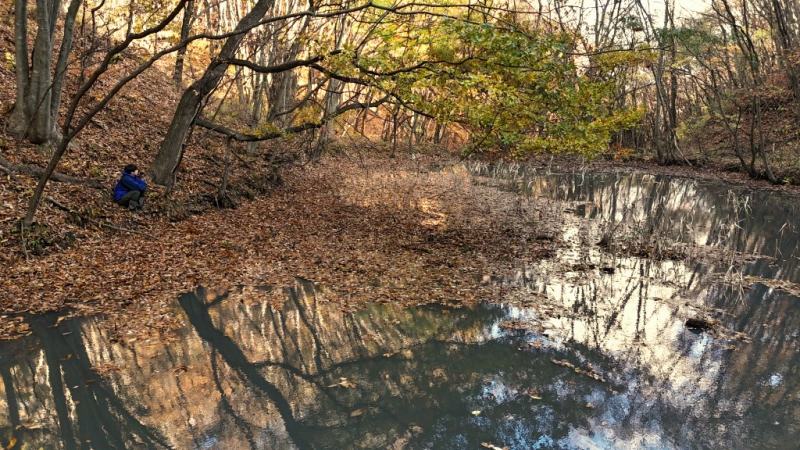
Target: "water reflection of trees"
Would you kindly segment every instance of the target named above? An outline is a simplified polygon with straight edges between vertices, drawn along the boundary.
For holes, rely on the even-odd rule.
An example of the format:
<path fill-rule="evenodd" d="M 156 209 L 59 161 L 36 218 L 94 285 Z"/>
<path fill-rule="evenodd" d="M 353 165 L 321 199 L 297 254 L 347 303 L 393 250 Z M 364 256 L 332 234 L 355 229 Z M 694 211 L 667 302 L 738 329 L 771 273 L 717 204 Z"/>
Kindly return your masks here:
<path fill-rule="evenodd" d="M 786 448 L 800 436 L 800 412 L 797 394 L 800 390 L 798 371 L 800 360 L 796 338 L 800 325 L 800 317 L 794 299 L 781 298 L 775 294 L 752 292 L 758 300 L 742 301 L 735 289 L 715 287 L 719 291 L 709 294 L 718 299 L 716 305 L 732 313 L 723 322 L 724 326 L 735 326 L 749 335 L 753 342 L 735 342 L 735 349 L 726 349 L 725 341 L 716 337 L 683 331 L 672 342 L 674 349 L 666 354 L 658 366 L 646 365 L 648 377 L 642 377 L 637 373 L 631 373 L 627 379 L 638 387 L 627 390 L 625 400 L 638 406 L 629 410 L 622 420 L 650 421 L 659 423 L 666 435 L 684 437 L 680 442 L 690 442 L 693 446 L 712 448 Z M 643 349 L 634 347 L 624 353 L 639 355 Z"/>
<path fill-rule="evenodd" d="M 16 361 L 11 359 L 2 364 L 3 385 L 6 395 L 9 420 L 9 436 L 21 435 L 28 427 L 32 431 L 24 436 L 35 446 L 60 440 L 65 449 L 110 447 L 117 448 L 129 448 L 135 445 L 142 445 L 148 448 L 161 448 L 169 446 L 163 437 L 154 429 L 143 424 L 131 410 L 133 402 L 119 398 L 111 387 L 93 370 L 83 339 L 81 330 L 77 323 L 69 321 L 59 325 L 57 316 L 42 316 L 33 318 L 28 322 L 41 348 L 35 361 Z M 35 385 L 28 389 L 18 389 L 21 382 L 28 381 L 27 377 L 47 382 Z"/>
<path fill-rule="evenodd" d="M 535 196 L 573 202 L 589 202 L 589 205 L 578 205 L 574 210 L 579 216 L 595 220 L 596 225 L 606 228 L 627 227 L 642 237 L 663 236 L 681 242 L 733 249 L 742 253 L 767 256 L 750 263 L 745 269 L 745 274 L 785 280 L 800 283 L 800 231 L 796 219 L 800 213 L 800 203 L 795 198 L 768 191 L 750 191 L 721 183 L 705 182 L 684 178 L 642 174 L 589 173 L 544 175 L 517 170 L 510 174 L 502 170 L 494 172 L 484 169 L 483 174 L 502 178 L 514 189 Z M 773 258 L 781 263 L 775 264 Z"/>
<path fill-rule="evenodd" d="M 355 443 L 368 447 L 384 447 L 402 440 L 452 447 L 485 440 L 526 449 L 535 437 L 548 436 L 565 445 L 577 445 L 575 434 L 587 429 L 589 438 L 613 429 L 616 437 L 633 443 L 645 429 L 662 445 L 722 443 L 734 447 L 745 436 L 765 441 L 748 447 L 767 447 L 797 435 L 798 352 L 796 339 L 800 319 L 790 303 L 771 292 L 752 290 L 744 302 L 737 292 L 703 280 L 675 262 L 657 263 L 631 259 L 613 275 L 595 277 L 576 287 L 561 286 L 550 299 L 563 302 L 565 314 L 550 320 L 546 331 L 552 341 L 563 335 L 565 344 L 540 349 L 488 340 L 489 326 L 509 314 L 508 308 L 448 310 L 370 305 L 365 311 L 351 312 L 327 303 L 311 283 L 301 282 L 284 292 L 287 301 L 278 307 L 264 301 L 274 295 L 250 290 L 223 296 L 202 290 L 182 296 L 178 305 L 190 324 L 181 336 L 168 342 L 115 343 L 94 323 L 56 322 L 56 318 L 36 319 L 31 325 L 36 337 L 4 348 L 0 361 L 0 437 L 21 425 L 41 424 L 40 430 L 19 429 L 18 436 L 35 445 L 61 440 L 63 448 L 160 446 L 246 448 L 343 448 Z M 724 326 L 747 332 L 754 340 L 727 351 L 721 343 L 683 330 L 681 302 L 663 301 L 687 295 L 703 295 L 731 314 L 722 316 Z M 590 363 L 610 379 L 604 385 L 551 362 L 550 358 L 566 358 L 578 365 Z M 653 281 L 669 276 L 671 281 L 662 287 Z M 525 392 L 537 392 L 543 400 L 532 400 Z M 597 410 L 586 408 L 586 401 L 599 405 Z M 475 418 L 468 412 L 476 408 L 483 412 Z M 335 387 L 345 379 L 353 385 Z"/>
<path fill-rule="evenodd" d="M 595 254 L 583 263 L 615 267 L 614 274 L 586 273 L 573 277 L 558 273 L 559 264 L 545 265 L 531 272 L 526 288 L 547 294 L 547 301 L 556 313 L 545 320 L 545 328 L 552 338 L 565 340 L 567 346 L 585 345 L 612 357 L 629 370 L 621 377 L 628 387 L 618 399 L 608 398 L 608 403 L 625 403 L 624 413 L 616 417 L 623 433 L 638 429 L 630 424 L 657 423 L 664 435 L 678 438 L 676 442 L 690 441 L 698 445 L 739 447 L 742 439 L 748 439 L 747 448 L 780 448 L 800 436 L 798 405 L 800 354 L 797 337 L 800 332 L 800 311 L 796 299 L 759 285 L 743 292 L 738 287 L 719 283 L 717 278 L 708 275 L 704 267 L 677 261 L 653 261 L 641 258 L 624 258 Z M 685 319 L 698 316 L 719 319 L 716 334 L 695 334 L 685 329 Z M 734 331 L 744 333 L 751 341 L 732 339 Z"/>
<path fill-rule="evenodd" d="M 21 424 L 36 424 L 38 431 L 21 429 L 17 434 L 27 442 L 50 442 L 60 440 L 65 448 L 114 446 L 124 448 L 139 445 L 152 449 L 168 442 L 181 448 L 204 446 L 216 442 L 242 448 L 286 445 L 289 441 L 299 447 L 308 447 L 306 435 L 331 423 L 309 423 L 308 417 L 344 421 L 359 403 L 344 403 L 333 394 L 348 394 L 348 389 L 327 387 L 339 382 L 337 372 L 437 339 L 476 343 L 484 338 L 483 325 L 474 314 L 427 309 L 407 310 L 399 307 L 372 305 L 366 311 L 350 312 L 324 302 L 311 284 L 304 281 L 286 292 L 288 300 L 281 306 L 270 306 L 253 291 L 229 297 L 212 295 L 204 290 L 182 296 L 179 303 L 191 326 L 178 339 L 168 342 L 134 342 L 131 346 L 112 342 L 103 329 L 90 322 L 82 324 L 66 321 L 54 326 L 56 318 L 35 319 L 30 323 L 35 335 L 24 344 L 33 348 L 29 354 L 4 346 L 14 357 L 3 356 L 0 372 L 3 386 L 0 417 L 0 433 L 10 434 Z M 22 398 L 27 406 L 35 401 L 39 406 L 19 407 Z"/>
<path fill-rule="evenodd" d="M 611 356 L 627 368 L 621 379 L 628 386 L 623 394 L 604 398 L 617 421 L 613 426 L 617 439 L 642 429 L 632 424 L 655 424 L 661 434 L 698 446 L 737 448 L 779 448 L 800 438 L 798 396 L 800 313 L 796 299 L 758 283 L 748 288 L 721 283 L 719 274 L 729 270 L 725 262 L 660 261 L 605 253 L 596 243 L 608 223 L 626 223 L 643 236 L 669 236 L 678 241 L 727 248 L 763 256 L 744 264 L 743 273 L 769 278 L 798 280 L 798 232 L 790 221 L 799 208 L 796 202 L 762 193 L 742 193 L 689 180 L 639 175 L 586 176 L 556 175 L 530 178 L 515 184 L 533 195 L 580 203 L 566 211 L 561 230 L 565 246 L 554 260 L 529 266 L 508 283 L 535 293 L 548 305 L 543 323 L 546 334 L 569 347 L 584 345 Z M 719 333 L 694 335 L 683 324 L 688 317 L 717 317 Z M 729 339 L 733 331 L 745 333 L 753 342 Z"/>

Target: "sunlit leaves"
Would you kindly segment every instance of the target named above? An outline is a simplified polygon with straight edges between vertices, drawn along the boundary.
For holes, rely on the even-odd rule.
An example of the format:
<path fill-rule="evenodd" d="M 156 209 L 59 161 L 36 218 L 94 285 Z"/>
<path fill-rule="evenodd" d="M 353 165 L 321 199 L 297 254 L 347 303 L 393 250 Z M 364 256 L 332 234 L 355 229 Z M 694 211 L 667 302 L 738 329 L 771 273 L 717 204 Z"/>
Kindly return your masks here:
<path fill-rule="evenodd" d="M 417 109 L 433 116 L 442 123 L 457 123 L 470 131 L 472 138 L 471 152 L 496 149 L 517 154 L 539 151 L 569 151 L 593 155 L 605 150 L 614 132 L 634 124 L 641 115 L 636 111 L 615 111 L 613 107 L 613 83 L 603 81 L 605 72 L 646 63 L 653 58 L 649 52 L 635 50 L 612 52 L 593 59 L 596 70 L 591 76 L 580 72 L 571 53 L 576 44 L 573 37 L 558 31 L 538 29 L 520 24 L 515 28 L 505 28 L 489 23 L 478 23 L 466 20 L 444 19 L 429 22 L 427 27 L 411 29 L 409 23 L 391 23 L 377 31 L 379 42 L 373 49 L 358 56 L 358 65 L 379 73 L 393 73 L 391 77 L 375 80 L 380 86 L 395 93 Z M 394 73 L 396 69 L 414 65 L 427 62 L 414 71 Z"/>

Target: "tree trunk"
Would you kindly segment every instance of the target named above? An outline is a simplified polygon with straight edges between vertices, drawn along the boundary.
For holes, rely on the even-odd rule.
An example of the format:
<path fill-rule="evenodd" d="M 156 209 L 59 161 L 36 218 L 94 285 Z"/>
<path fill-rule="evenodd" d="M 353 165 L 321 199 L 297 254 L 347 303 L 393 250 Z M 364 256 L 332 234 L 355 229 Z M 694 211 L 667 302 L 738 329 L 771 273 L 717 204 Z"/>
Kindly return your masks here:
<path fill-rule="evenodd" d="M 800 101 L 800 64 L 796 60 L 797 53 L 796 44 L 796 27 L 792 27 L 793 8 L 789 6 L 788 11 L 780 0 L 772 0 L 772 6 L 775 23 L 777 45 L 781 59 L 781 63 L 786 71 L 788 80 L 796 102 Z M 794 16 L 794 20 L 799 19 Z"/>
<path fill-rule="evenodd" d="M 274 125 L 280 128 L 288 126 L 292 115 L 282 113 L 292 108 L 297 88 L 297 81 L 296 74 L 290 70 L 285 72 L 277 73 L 271 75 L 272 79 L 268 91 L 268 102 L 269 108 L 268 117 L 268 121 Z"/>
<path fill-rule="evenodd" d="M 58 135 L 58 119 L 64 78 L 66 74 L 69 56 L 72 48 L 72 43 L 74 35 L 74 25 L 78 11 L 82 3 L 82 0 L 71 0 L 64 23 L 64 31 L 58 59 L 56 66 L 52 90 L 50 111 L 52 116 L 52 125 Z M 57 139 L 61 138 L 56 134 Z"/>
<path fill-rule="evenodd" d="M 189 0 L 184 10 L 180 35 L 180 40 L 184 41 L 188 38 L 193 20 L 194 8 L 194 0 Z M 187 46 L 183 46 L 177 51 L 173 77 L 177 89 L 181 89 L 185 55 L 187 50 Z"/>
<path fill-rule="evenodd" d="M 324 110 L 323 117 L 326 117 L 338 108 L 341 100 L 344 84 L 341 80 L 332 78 L 329 82 L 327 91 L 324 101 Z M 335 35 L 335 49 L 340 49 L 346 33 L 346 15 L 343 15 L 338 18 L 334 31 Z M 320 143 L 323 145 L 335 138 L 335 130 L 333 122 L 326 122 L 320 131 Z"/>
<path fill-rule="evenodd" d="M 290 124 L 291 117 L 287 114 L 281 114 L 293 108 L 297 91 L 297 75 L 291 71 L 276 73 L 271 75 L 271 80 L 267 94 L 268 96 L 268 111 L 267 120 L 274 125 L 280 128 L 284 128 Z M 295 39 L 286 51 L 283 50 L 282 40 L 274 39 L 271 54 L 272 59 L 271 64 L 276 63 L 275 58 L 281 57 L 283 61 L 289 61 L 297 58 L 301 49 L 301 40 Z M 305 17 L 304 21 L 297 32 L 296 36 L 298 37 L 302 35 L 310 22 L 309 17 Z"/>
<path fill-rule="evenodd" d="M 15 14 L 16 102 L 9 121 L 9 127 L 12 134 L 17 137 L 26 139 L 35 144 L 43 144 L 58 140 L 57 121 L 62 86 L 72 42 L 74 21 L 82 0 L 71 0 L 64 26 L 64 34 L 56 68 L 55 80 L 53 76 L 51 61 L 55 36 L 55 26 L 60 10 L 60 0 L 37 0 L 36 13 L 37 31 L 29 67 L 27 40 L 27 4 L 21 0 L 16 3 Z"/>
<path fill-rule="evenodd" d="M 237 33 L 227 39 L 217 57 L 210 63 L 202 77 L 193 83 L 184 93 L 181 98 L 167 133 L 161 145 L 155 160 L 150 169 L 152 180 L 158 184 L 171 186 L 174 181 L 174 175 L 178 168 L 183 155 L 184 142 L 188 132 L 196 116 L 200 110 L 202 102 L 216 87 L 224 75 L 228 66 L 224 61 L 234 56 L 246 33 Z M 241 31 L 248 30 L 255 26 L 273 5 L 273 0 L 259 0 L 254 6 L 252 10 L 239 21 L 234 31 Z"/>
<path fill-rule="evenodd" d="M 27 0 L 15 0 L 15 62 L 16 84 L 16 98 L 15 105 L 9 120 L 9 129 L 13 136 L 20 138 L 24 138 L 28 126 L 27 105 L 29 74 L 29 66 L 27 36 Z"/>
<path fill-rule="evenodd" d="M 32 56 L 32 67 L 28 99 L 29 104 L 28 115 L 30 125 L 26 134 L 28 139 L 34 144 L 48 143 L 53 136 L 52 116 L 49 109 L 51 104 L 51 58 L 53 46 L 53 42 L 49 31 L 57 18 L 52 16 L 52 5 L 46 0 L 37 0 L 37 23 L 39 27 L 35 41 Z"/>
<path fill-rule="evenodd" d="M 337 109 L 341 101 L 342 94 L 342 90 L 344 83 L 340 80 L 334 79 L 330 79 L 328 86 L 328 91 L 325 97 L 324 110 L 324 116 L 327 116 Z M 336 135 L 333 123 L 329 123 L 322 127 L 320 138 L 323 142 L 328 142 L 334 139 Z"/>
<path fill-rule="evenodd" d="M 264 92 L 266 84 L 267 74 L 253 72 L 254 81 L 253 84 L 253 97 L 252 108 L 250 112 L 251 127 L 255 128 L 259 126 L 262 120 L 263 110 Z M 265 52 L 262 46 L 257 52 L 257 60 L 258 64 L 263 65 L 265 64 Z M 249 142 L 247 145 L 247 150 L 248 154 L 252 155 L 256 153 L 257 146 L 257 142 Z"/>

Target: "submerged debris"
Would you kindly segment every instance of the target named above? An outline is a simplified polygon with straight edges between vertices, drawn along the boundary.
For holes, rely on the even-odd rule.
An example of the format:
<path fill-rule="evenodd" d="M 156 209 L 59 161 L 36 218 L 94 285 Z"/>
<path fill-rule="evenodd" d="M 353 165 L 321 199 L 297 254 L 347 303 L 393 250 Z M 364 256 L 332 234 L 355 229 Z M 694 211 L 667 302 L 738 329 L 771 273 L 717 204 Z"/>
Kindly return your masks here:
<path fill-rule="evenodd" d="M 714 323 L 710 321 L 704 319 L 694 318 L 690 318 L 686 320 L 685 325 L 689 330 L 697 332 L 712 331 L 714 330 Z"/>
<path fill-rule="evenodd" d="M 501 329 L 515 331 L 529 331 L 531 327 L 531 323 L 517 320 L 506 320 L 501 322 L 500 322 L 499 326 Z"/>
<path fill-rule="evenodd" d="M 575 373 L 587 376 L 598 381 L 602 382 L 606 382 L 605 378 L 590 367 L 586 368 L 582 368 L 575 365 L 567 360 L 550 359 L 554 364 L 572 369 Z"/>

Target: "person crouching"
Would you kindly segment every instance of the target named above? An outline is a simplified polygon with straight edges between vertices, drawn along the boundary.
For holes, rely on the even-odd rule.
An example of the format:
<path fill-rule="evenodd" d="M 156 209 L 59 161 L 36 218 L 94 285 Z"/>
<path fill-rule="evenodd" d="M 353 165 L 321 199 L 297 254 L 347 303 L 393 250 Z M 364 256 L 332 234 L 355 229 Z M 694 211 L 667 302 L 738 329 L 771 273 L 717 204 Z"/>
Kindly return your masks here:
<path fill-rule="evenodd" d="M 136 165 L 130 164 L 123 169 L 122 175 L 115 187 L 113 193 L 114 201 L 118 204 L 132 211 L 142 209 L 144 201 L 144 196 L 147 189 L 147 185 L 145 181 L 142 177 Z"/>

